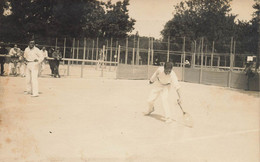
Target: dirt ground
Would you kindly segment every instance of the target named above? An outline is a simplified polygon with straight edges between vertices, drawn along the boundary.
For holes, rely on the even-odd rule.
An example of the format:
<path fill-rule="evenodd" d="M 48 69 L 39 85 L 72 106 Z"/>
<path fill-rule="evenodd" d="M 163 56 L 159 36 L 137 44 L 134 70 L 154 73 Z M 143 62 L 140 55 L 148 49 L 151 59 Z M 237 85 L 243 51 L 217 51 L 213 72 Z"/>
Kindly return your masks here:
<path fill-rule="evenodd" d="M 74 77 L 50 78 L 46 73 L 39 79 L 40 97 L 36 98 L 24 94 L 25 78 L 17 77 L 0 77 L 0 162 L 7 162 L 18 161 L 75 162 L 82 161 L 93 162 L 180 162 L 259 162 L 259 104 L 259 92 L 251 92 L 220 87 L 181 82 L 183 94 L 183 107 L 193 116 L 194 128 L 185 127 L 181 122 L 181 112 L 176 103 L 176 94 L 173 89 L 169 97 L 172 110 L 172 115 L 175 121 L 169 124 L 165 123 L 163 119 L 164 114 L 160 98 L 155 105 L 156 111 L 150 116 L 143 116 L 142 112 L 146 110 L 146 100 L 152 87 L 146 80 L 118 80 L 112 79 L 113 74 L 108 77 L 100 78 L 98 73 L 92 70 L 96 77 Z"/>

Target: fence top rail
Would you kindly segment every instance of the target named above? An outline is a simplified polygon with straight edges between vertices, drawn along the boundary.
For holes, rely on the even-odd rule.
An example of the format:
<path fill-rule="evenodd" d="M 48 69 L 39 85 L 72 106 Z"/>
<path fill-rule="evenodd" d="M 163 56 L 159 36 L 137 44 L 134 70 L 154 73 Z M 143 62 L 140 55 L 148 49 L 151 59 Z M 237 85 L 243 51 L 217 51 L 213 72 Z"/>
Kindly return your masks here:
<path fill-rule="evenodd" d="M 118 64 L 118 62 L 109 61 L 95 60 L 91 60 L 77 59 L 65 58 L 60 59 L 63 61 L 75 61 L 88 62 L 101 63 L 105 63 Z M 48 58 L 48 60 L 55 60 L 52 58 Z"/>
<path fill-rule="evenodd" d="M 90 60 L 78 59 L 66 58 L 62 58 L 61 61 L 75 61 L 88 62 L 92 62 L 99 63 L 97 62 L 101 63 L 105 63 L 118 64 L 118 62 L 110 61 L 95 60 Z M 0 54 L 0 57 L 12 57 L 9 55 L 4 55 Z M 54 60 L 54 58 L 52 58 L 48 57 L 47 60 Z"/>

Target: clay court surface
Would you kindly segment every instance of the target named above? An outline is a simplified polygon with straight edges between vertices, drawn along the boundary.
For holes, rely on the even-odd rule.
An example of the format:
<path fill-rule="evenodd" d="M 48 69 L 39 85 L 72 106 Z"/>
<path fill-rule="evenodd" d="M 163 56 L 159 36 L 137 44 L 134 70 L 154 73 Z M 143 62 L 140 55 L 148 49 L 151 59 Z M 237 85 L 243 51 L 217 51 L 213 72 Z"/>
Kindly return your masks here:
<path fill-rule="evenodd" d="M 164 114 L 160 98 L 156 103 L 155 112 L 149 117 L 142 114 L 146 107 L 146 100 L 150 91 L 151 87 L 146 80 L 119 80 L 113 79 L 113 73 L 108 77 L 100 78 L 98 73 L 92 70 L 93 77 L 79 78 L 80 72 L 74 77 L 51 78 L 47 74 L 39 79 L 40 97 L 36 98 L 24 94 L 25 78 L 15 77 L 0 77 L 0 162 L 7 162 L 18 161 L 75 162 L 82 161 L 93 162 L 163 162 L 259 162 L 259 93 L 225 88 L 221 87 L 181 82 L 183 94 L 183 107 L 192 115 L 194 122 L 194 128 L 188 128 L 181 124 L 181 112 L 177 106 L 176 95 L 173 90 L 170 94 L 173 118 L 176 120 L 170 124 L 166 124 L 163 119 Z"/>

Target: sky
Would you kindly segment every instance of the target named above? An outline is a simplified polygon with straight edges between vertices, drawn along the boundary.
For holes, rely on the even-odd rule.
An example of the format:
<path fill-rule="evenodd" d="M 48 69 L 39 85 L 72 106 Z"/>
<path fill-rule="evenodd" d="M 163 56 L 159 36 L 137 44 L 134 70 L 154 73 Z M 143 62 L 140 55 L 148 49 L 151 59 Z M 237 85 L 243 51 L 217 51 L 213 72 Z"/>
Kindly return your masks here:
<path fill-rule="evenodd" d="M 174 7 L 172 7 L 183 0 L 130 0 L 130 5 L 128 6 L 129 12 L 130 17 L 136 20 L 135 27 L 134 25 L 135 29 L 131 34 L 135 34 L 137 30 L 140 36 L 149 36 L 157 38 L 161 38 L 160 31 L 162 31 L 164 26 L 166 22 L 173 18 L 173 14 L 172 13 L 174 9 Z M 252 7 L 254 3 L 254 0 L 233 0 L 231 3 L 231 7 L 232 9 L 231 13 L 236 14 L 238 14 L 238 19 L 241 20 L 250 20 L 254 11 Z M 119 0 L 117 0 L 112 0 L 112 2 L 115 2 Z"/>

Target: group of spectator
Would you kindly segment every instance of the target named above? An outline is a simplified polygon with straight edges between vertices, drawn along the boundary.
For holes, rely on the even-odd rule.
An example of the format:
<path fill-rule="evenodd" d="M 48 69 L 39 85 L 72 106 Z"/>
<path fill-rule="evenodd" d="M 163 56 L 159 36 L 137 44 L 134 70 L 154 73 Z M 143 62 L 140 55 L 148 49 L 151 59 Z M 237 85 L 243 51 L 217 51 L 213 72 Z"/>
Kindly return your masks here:
<path fill-rule="evenodd" d="M 18 76 L 25 77 L 26 73 L 25 74 L 26 68 L 26 61 L 24 57 L 24 51 L 15 44 L 14 44 L 12 48 L 8 48 L 4 43 L 0 43 L 0 67 L 1 71 L 0 75 L 3 76 L 7 75 L 8 76 Z M 41 76 L 44 69 L 46 69 L 46 66 L 49 62 L 49 64 L 51 71 L 51 76 L 56 78 L 60 78 L 59 69 L 59 63 L 62 58 L 61 53 L 59 47 L 55 48 L 57 49 L 51 48 L 47 48 L 43 46 L 41 49 L 41 54 L 42 60 L 44 60 L 39 63 L 39 70 L 38 76 Z M 9 66 L 6 66 L 6 70 L 4 65 L 6 64 Z"/>

